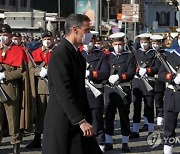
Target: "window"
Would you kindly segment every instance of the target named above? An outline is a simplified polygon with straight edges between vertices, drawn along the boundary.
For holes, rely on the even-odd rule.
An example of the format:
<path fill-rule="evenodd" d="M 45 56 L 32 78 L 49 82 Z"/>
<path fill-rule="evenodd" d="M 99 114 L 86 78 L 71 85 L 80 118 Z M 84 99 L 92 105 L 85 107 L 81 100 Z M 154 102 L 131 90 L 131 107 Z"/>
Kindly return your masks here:
<path fill-rule="evenodd" d="M 5 0 L 0 0 L 0 5 L 5 5 Z"/>
<path fill-rule="evenodd" d="M 21 7 L 27 7 L 27 0 L 21 0 Z"/>
<path fill-rule="evenodd" d="M 10 0 L 10 6 L 15 6 L 16 4 L 16 0 Z"/>
<path fill-rule="evenodd" d="M 156 12 L 156 19 L 158 22 L 159 26 L 169 26 L 170 16 L 170 12 L 166 12 L 162 11 L 163 12 L 158 13 L 160 12 Z"/>

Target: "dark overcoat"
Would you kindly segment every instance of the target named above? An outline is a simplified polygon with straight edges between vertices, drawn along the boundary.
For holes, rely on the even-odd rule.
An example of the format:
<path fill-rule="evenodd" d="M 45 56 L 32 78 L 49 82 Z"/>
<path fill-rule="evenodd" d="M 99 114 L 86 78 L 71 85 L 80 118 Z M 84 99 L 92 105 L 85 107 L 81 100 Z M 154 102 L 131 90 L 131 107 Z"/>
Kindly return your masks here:
<path fill-rule="evenodd" d="M 151 49 L 149 49 L 146 53 L 144 52 L 140 49 L 135 51 L 134 50 L 134 54 L 137 62 L 141 67 L 145 64 L 146 65 L 145 68 L 148 68 L 152 71 L 148 72 L 147 73 L 148 77 L 154 77 L 155 74 L 157 74 L 160 66 L 160 62 L 155 56 L 155 51 Z M 133 94 L 136 95 L 146 95 L 153 96 L 154 94 L 154 92 L 152 91 L 148 92 L 145 86 L 144 82 L 135 76 L 134 80 L 133 78 L 133 84 L 132 82 L 133 88 Z M 149 80 L 149 84 L 154 88 L 154 81 Z M 138 76 L 138 72 L 136 75 Z"/>
<path fill-rule="evenodd" d="M 121 54 L 120 56 L 116 56 L 113 50 L 109 56 L 109 62 L 111 70 L 111 75 L 114 74 L 118 74 L 119 76 L 119 83 L 130 82 L 134 77 L 136 68 L 135 59 L 133 55 L 131 53 L 127 52 L 124 50 Z M 108 86 L 106 86 L 105 89 L 105 104 L 109 104 L 109 102 L 118 102 L 118 104 L 125 105 L 129 105 L 131 102 L 131 88 L 128 86 L 123 86 L 123 91 L 128 95 L 123 99 L 125 100 L 121 101 L 122 100 L 118 93 L 113 89 Z M 125 78 L 127 79 L 123 79 L 123 75 L 127 76 Z"/>
<path fill-rule="evenodd" d="M 165 93 L 164 102 L 164 110 L 175 112 L 180 112 L 180 102 L 179 104 L 180 98 L 180 91 L 175 91 L 167 86 Z M 163 64 L 161 64 L 161 66 L 159 70 L 159 75 L 158 73 L 159 79 L 160 81 L 165 82 L 174 86 L 175 86 L 174 79 L 177 76 L 174 74 L 170 77 L 168 77 L 168 73 Z M 166 60 L 172 67 L 175 71 L 178 71 L 180 68 L 180 56 L 176 55 L 176 53 L 166 53 Z"/>
<path fill-rule="evenodd" d="M 103 81 L 107 80 L 109 77 L 110 73 L 110 69 L 108 61 L 108 56 L 104 54 L 101 50 L 95 48 L 93 52 L 89 52 L 87 55 L 87 52 L 83 50 L 82 53 L 83 57 L 85 58 L 87 63 L 89 63 L 89 67 L 88 70 L 90 71 L 90 75 L 89 78 L 95 85 L 99 90 L 103 92 Z M 92 91 L 87 88 L 86 87 L 87 91 L 86 90 L 87 94 L 88 100 L 90 107 L 91 108 L 95 108 L 102 107 L 104 104 L 103 99 L 103 95 L 98 96 L 100 97 L 95 98 L 94 93 L 93 95 Z"/>
<path fill-rule="evenodd" d="M 73 46 L 68 40 L 64 39 L 61 43 L 52 53 L 48 67 L 49 94 L 50 94 L 46 113 L 45 118 L 44 131 L 42 153 L 45 154 L 75 154 L 73 153 L 82 154 L 97 154 L 102 153 L 94 137 L 83 137 L 82 131 L 77 123 L 84 119 L 91 123 L 91 112 L 88 104 L 85 87 L 85 72 L 86 64 L 84 59 L 81 54 L 78 53 Z"/>

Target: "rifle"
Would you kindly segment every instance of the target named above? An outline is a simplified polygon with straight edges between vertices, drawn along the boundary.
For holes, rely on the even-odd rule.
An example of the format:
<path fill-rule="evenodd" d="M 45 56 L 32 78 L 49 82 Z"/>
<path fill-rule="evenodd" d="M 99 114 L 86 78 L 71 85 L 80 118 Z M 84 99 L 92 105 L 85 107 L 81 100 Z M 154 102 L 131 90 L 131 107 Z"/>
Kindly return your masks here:
<path fill-rule="evenodd" d="M 24 49 L 26 53 L 30 59 L 31 62 L 34 68 L 39 69 L 41 69 L 45 64 L 44 60 L 39 66 L 35 63 L 33 58 L 29 51 L 27 50 L 29 49 Z M 43 78 L 41 77 L 48 86 L 48 79 L 44 77 Z"/>
<path fill-rule="evenodd" d="M 143 82 L 147 91 L 149 92 L 153 90 L 153 87 L 151 86 L 146 78 L 145 74 L 144 76 L 139 77 L 139 80 L 140 78 Z M 138 68 L 145 68 L 146 64 L 144 62 L 144 64 L 140 66 L 141 65 L 137 62 L 139 61 L 136 61 Z"/>
<path fill-rule="evenodd" d="M 92 92 L 96 98 L 102 94 L 102 92 L 96 88 L 94 84 L 93 84 L 87 79 L 85 79 L 85 83 L 89 88 Z"/>
<path fill-rule="evenodd" d="M 153 87 L 151 86 L 146 78 L 145 74 L 144 76 L 138 78 L 142 80 L 144 84 L 147 91 L 149 92 L 153 90 Z M 145 68 L 146 66 L 145 62 L 144 64 L 140 66 L 140 65 L 136 59 L 136 63 L 139 69 L 140 68 Z M 133 53 L 129 48 L 128 46 L 129 51 L 134 55 Z M 135 50 L 133 46 L 132 45 L 132 49 Z"/>
<path fill-rule="evenodd" d="M 87 85 L 92 92 L 96 98 L 100 95 L 102 94 L 102 92 L 96 88 L 94 84 L 92 83 L 94 82 L 92 82 L 88 79 L 86 77 L 85 81 L 85 85 Z M 88 63 L 86 63 L 87 67 L 86 65 L 86 70 L 89 70 L 90 66 L 90 64 Z"/>
<path fill-rule="evenodd" d="M 166 71 L 169 73 L 173 73 L 177 75 L 179 72 L 180 74 L 180 69 L 179 69 L 176 71 L 174 70 L 172 66 L 168 63 L 169 62 L 165 60 L 163 56 L 161 56 L 161 54 L 156 50 L 155 49 L 156 55 L 157 57 L 164 66 Z M 173 87 L 175 91 L 179 91 L 180 89 L 180 85 L 173 85 Z"/>
<path fill-rule="evenodd" d="M 122 99 L 124 99 L 127 95 L 124 91 L 120 84 L 119 85 L 119 81 L 116 81 L 114 85 L 113 85 L 109 83 L 110 87 L 114 89 L 115 89 L 115 91 L 119 94 Z M 112 70 L 111 71 L 111 75 L 115 74 L 116 70 L 114 69 Z"/>
<path fill-rule="evenodd" d="M 6 94 L 5 93 L 2 87 L 1 86 L 0 84 L 0 101 L 2 102 L 6 102 L 7 100 Z M 1 64 L 0 66 L 0 72 L 4 72 L 5 70 L 3 66 Z"/>

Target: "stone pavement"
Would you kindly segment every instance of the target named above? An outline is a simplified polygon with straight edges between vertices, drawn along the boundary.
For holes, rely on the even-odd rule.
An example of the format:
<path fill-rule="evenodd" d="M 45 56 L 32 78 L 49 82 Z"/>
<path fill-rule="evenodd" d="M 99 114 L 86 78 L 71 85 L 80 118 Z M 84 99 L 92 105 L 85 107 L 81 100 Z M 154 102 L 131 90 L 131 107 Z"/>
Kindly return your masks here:
<path fill-rule="evenodd" d="M 139 134 L 142 136 L 138 139 L 130 140 L 130 142 L 129 144 L 131 148 L 131 153 L 134 154 L 138 154 L 136 153 L 143 154 L 161 154 L 163 153 L 162 148 L 163 150 L 163 145 L 162 143 L 158 146 L 155 148 L 150 148 L 146 140 L 147 136 L 147 132 L 144 132 Z M 121 148 L 121 140 L 120 129 L 119 118 L 116 114 L 116 119 L 114 123 L 115 125 L 115 132 L 113 138 L 114 146 L 114 150 L 106 152 L 105 154 L 118 154 L 122 153 Z M 33 135 L 29 135 L 31 136 L 24 137 L 24 139 L 21 145 L 21 150 L 20 148 L 21 154 L 40 154 L 42 149 L 28 150 L 24 147 L 33 139 Z M 3 138 L 2 144 L 0 147 L 0 154 L 7 154 L 12 153 L 12 147 L 9 143 L 9 137 L 5 137 L 7 138 Z M 179 115 L 177 128 L 176 131 L 176 136 L 179 140 L 180 142 L 180 115 Z M 180 143 L 176 143 L 174 149 L 174 153 L 176 154 L 180 154 Z M 132 111 L 130 115 L 131 121 L 131 125 L 132 123 Z M 156 132 L 160 132 L 156 126 L 155 128 Z M 131 107 L 131 112 L 133 108 L 134 107 Z M 163 135 L 162 133 L 161 135 Z M 77 154 L 76 152 L 75 154 Z"/>

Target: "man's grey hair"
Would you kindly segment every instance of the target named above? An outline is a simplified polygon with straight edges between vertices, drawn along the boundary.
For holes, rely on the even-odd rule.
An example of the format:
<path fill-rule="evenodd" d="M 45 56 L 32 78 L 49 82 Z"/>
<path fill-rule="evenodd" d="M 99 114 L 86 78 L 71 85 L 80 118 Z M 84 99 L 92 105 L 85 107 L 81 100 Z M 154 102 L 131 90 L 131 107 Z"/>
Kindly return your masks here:
<path fill-rule="evenodd" d="M 72 14 L 70 15 L 66 18 L 64 27 L 65 31 L 65 35 L 68 35 L 71 31 L 72 28 L 75 27 L 81 28 L 83 24 L 83 22 L 90 22 L 90 20 L 88 16 L 81 14 Z"/>

